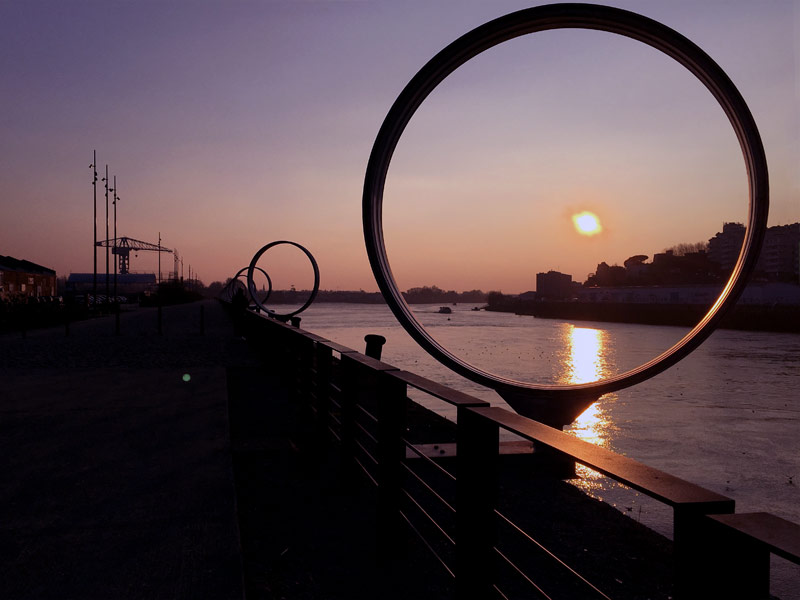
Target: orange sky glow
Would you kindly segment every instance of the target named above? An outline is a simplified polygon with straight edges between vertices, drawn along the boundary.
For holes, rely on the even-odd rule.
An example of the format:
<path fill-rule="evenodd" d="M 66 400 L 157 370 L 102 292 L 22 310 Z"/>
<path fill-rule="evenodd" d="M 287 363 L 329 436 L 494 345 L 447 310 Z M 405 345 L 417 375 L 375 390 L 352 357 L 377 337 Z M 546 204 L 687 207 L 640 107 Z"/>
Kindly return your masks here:
<path fill-rule="evenodd" d="M 321 288 L 378 290 L 367 261 L 361 226 L 361 196 L 365 167 L 377 130 L 399 92 L 424 63 L 458 36 L 495 17 L 531 5 L 523 2 L 305 3 L 288 2 L 122 3 L 92 2 L 71 4 L 49 1 L 0 3 L 0 52 L 4 139 L 0 159 L 0 253 L 55 268 L 59 276 L 92 271 L 93 203 L 90 162 L 95 149 L 100 170 L 117 176 L 119 234 L 177 249 L 179 270 L 187 277 L 191 271 L 207 284 L 233 276 L 267 242 L 286 239 L 305 245 L 321 266 Z M 737 139 L 720 108 L 703 86 L 678 64 L 643 44 L 606 33 L 572 30 L 528 35 L 482 53 L 444 81 L 413 116 L 393 156 L 385 187 L 384 234 L 391 267 L 400 289 L 433 284 L 445 289 L 519 292 L 534 289 L 537 271 L 559 270 L 582 282 L 602 261 L 619 264 L 634 254 L 652 255 L 673 245 L 708 240 L 728 222 L 747 218 L 747 178 Z M 630 0 L 610 3 L 655 18 L 694 40 L 725 69 L 748 102 L 761 131 L 771 168 L 771 225 L 800 221 L 799 2 L 788 0 L 759 3 L 745 1 L 655 2 Z M 262 262 L 277 288 L 311 286 L 311 269 L 296 249 L 271 250 Z M 593 236 L 577 230 L 572 218 L 585 211 L 598 216 L 601 229 Z M 157 271 L 156 254 L 142 252 L 130 259 L 133 271 Z M 105 196 L 98 185 L 98 239 L 105 237 Z M 161 272 L 173 269 L 173 257 L 162 255 Z M 105 270 L 105 253 L 99 252 L 98 265 Z"/>

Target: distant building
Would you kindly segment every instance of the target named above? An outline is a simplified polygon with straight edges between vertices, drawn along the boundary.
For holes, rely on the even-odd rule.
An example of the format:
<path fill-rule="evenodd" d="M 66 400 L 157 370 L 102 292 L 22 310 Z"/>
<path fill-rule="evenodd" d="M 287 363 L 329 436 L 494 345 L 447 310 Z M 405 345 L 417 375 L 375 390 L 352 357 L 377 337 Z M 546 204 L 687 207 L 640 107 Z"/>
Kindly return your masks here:
<path fill-rule="evenodd" d="M 28 261 L 0 255 L 0 299 L 9 300 L 27 297 L 56 296 L 56 271 Z"/>
<path fill-rule="evenodd" d="M 756 269 L 756 276 L 771 281 L 800 282 L 800 223 L 794 223 L 789 225 L 775 226 L 767 228 Z M 738 259 L 746 231 L 745 226 L 740 223 L 724 223 L 723 230 L 709 240 L 709 259 L 721 266 L 723 273 L 730 273 Z"/>
<path fill-rule="evenodd" d="M 579 302 L 631 303 L 636 304 L 682 304 L 710 306 L 718 298 L 722 288 L 722 282 L 718 284 L 649 286 L 585 287 L 580 290 L 578 297 Z M 787 283 L 773 282 L 750 283 L 738 300 L 739 304 L 800 306 L 800 286 Z"/>
<path fill-rule="evenodd" d="M 800 282 L 800 222 L 788 225 L 774 226 L 767 229 L 758 264 L 757 271 L 771 281 Z"/>
<path fill-rule="evenodd" d="M 567 299 L 573 296 L 573 292 L 572 279 L 571 275 L 553 271 L 549 271 L 545 273 L 538 273 L 536 277 L 536 294 L 538 299 L 551 299 L 555 300 L 562 299 Z"/>
<path fill-rule="evenodd" d="M 711 261 L 717 264 L 721 267 L 722 273 L 726 275 L 730 273 L 735 265 L 742 247 L 746 229 L 741 223 L 735 223 L 724 223 L 722 232 L 718 232 L 713 238 L 709 239 L 708 256 Z"/>
<path fill-rule="evenodd" d="M 154 292 L 157 287 L 156 275 L 152 273 L 129 273 L 125 274 L 117 274 L 117 295 L 126 296 L 132 296 L 148 292 Z M 80 294 L 92 294 L 94 287 L 94 273 L 71 273 L 68 278 L 66 284 L 67 293 Z M 97 294 L 102 295 L 106 293 L 106 273 L 97 273 Z M 113 295 L 114 285 L 114 274 L 108 274 L 108 289 Z"/>

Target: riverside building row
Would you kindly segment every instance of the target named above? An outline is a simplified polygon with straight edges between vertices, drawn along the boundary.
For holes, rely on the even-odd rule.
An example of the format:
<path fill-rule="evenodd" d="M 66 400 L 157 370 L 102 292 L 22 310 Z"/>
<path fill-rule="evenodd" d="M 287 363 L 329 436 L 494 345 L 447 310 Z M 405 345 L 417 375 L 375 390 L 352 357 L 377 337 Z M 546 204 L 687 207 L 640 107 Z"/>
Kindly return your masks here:
<path fill-rule="evenodd" d="M 0 300 L 7 301 L 30 297 L 55 296 L 57 292 L 56 271 L 29 261 L 0 255 Z"/>
<path fill-rule="evenodd" d="M 584 284 L 572 280 L 571 275 L 552 271 L 536 274 L 536 298 L 542 300 L 560 300 L 575 299 L 587 301 L 640 302 L 704 303 L 716 297 L 737 260 L 745 234 L 745 227 L 739 223 L 724 223 L 723 230 L 710 239 L 706 250 L 699 250 L 679 255 L 670 250 L 654 255 L 652 262 L 648 263 L 646 254 L 629 257 L 622 266 L 600 262 L 595 273 L 591 273 Z M 787 225 L 775 226 L 767 229 L 754 276 L 741 302 L 759 304 L 800 304 L 800 222 Z"/>

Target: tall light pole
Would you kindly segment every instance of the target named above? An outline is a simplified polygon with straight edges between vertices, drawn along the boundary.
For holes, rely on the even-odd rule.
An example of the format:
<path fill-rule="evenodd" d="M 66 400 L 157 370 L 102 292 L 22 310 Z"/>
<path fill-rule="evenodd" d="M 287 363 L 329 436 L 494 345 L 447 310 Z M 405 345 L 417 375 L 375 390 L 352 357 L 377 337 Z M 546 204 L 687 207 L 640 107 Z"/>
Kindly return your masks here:
<path fill-rule="evenodd" d="M 108 170 L 108 166 L 106 163 L 105 170 L 105 176 L 103 180 L 105 184 L 106 220 L 106 233 L 105 237 L 106 243 L 106 286 L 106 305 L 108 304 L 110 292 L 109 285 L 109 247 L 108 243 L 109 237 L 109 191 Z"/>
<path fill-rule="evenodd" d="M 94 237 L 93 250 L 93 297 L 92 304 L 94 304 L 96 300 L 97 290 L 97 256 L 96 252 L 97 244 L 97 227 L 96 184 L 98 180 L 96 166 L 96 150 L 93 150 L 93 161 L 90 166 L 93 170 L 93 178 L 92 182 L 93 190 L 94 207 L 93 222 Z"/>
<path fill-rule="evenodd" d="M 159 231 L 158 236 L 158 284 L 162 283 L 161 282 L 161 236 Z"/>
<path fill-rule="evenodd" d="M 114 302 L 117 303 L 117 279 L 118 269 L 117 265 L 118 261 L 117 244 L 117 203 L 120 198 L 117 194 L 117 187 L 116 176 L 114 176 L 113 200 L 114 210 L 114 287 Z"/>

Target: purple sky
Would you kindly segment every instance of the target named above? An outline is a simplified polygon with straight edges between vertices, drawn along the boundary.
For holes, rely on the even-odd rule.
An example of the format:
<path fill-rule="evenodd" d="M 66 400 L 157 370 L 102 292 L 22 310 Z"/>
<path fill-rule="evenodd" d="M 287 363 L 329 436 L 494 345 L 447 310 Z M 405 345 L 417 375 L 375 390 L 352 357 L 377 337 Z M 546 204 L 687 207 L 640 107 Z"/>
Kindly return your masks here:
<path fill-rule="evenodd" d="M 92 196 L 90 163 L 95 149 L 102 177 L 106 163 L 119 184 L 118 233 L 125 236 L 173 247 L 206 284 L 232 276 L 262 245 L 290 238 L 308 247 L 320 262 L 323 289 L 376 289 L 364 250 L 360 207 L 365 166 L 378 128 L 399 92 L 422 65 L 455 38 L 486 21 L 532 4 L 520 2 L 371 2 L 75 1 L 0 0 L 0 203 L 0 253 L 54 267 L 59 275 L 92 271 Z M 673 244 L 709 239 L 727 222 L 746 218 L 746 181 L 741 155 L 731 129 L 710 95 L 684 69 L 644 45 L 599 32 L 560 31 L 526 36 L 481 55 L 448 78 L 423 105 L 401 139 L 387 180 L 384 225 L 390 259 L 400 288 L 435 284 L 448 289 L 499 289 L 511 293 L 533 288 L 537 272 L 556 268 L 581 280 L 602 260 L 620 263 L 633 254 L 651 255 Z M 702 2 L 610 2 L 661 21 L 695 41 L 725 69 L 745 97 L 758 123 L 768 156 L 772 188 L 770 225 L 800 221 L 800 50 L 800 2 L 791 0 Z M 311 271 L 297 255 L 284 249 L 263 262 L 277 288 L 309 286 Z M 599 214 L 604 233 L 587 239 L 572 230 L 571 215 L 586 209 Z M 155 253 L 131 257 L 133 271 L 155 270 Z M 98 185 L 98 238 L 105 236 L 105 199 Z"/>

